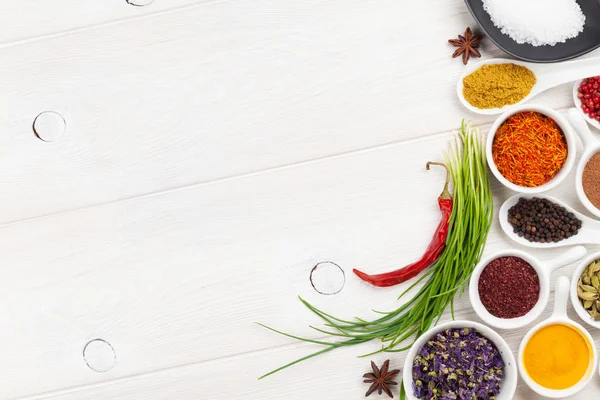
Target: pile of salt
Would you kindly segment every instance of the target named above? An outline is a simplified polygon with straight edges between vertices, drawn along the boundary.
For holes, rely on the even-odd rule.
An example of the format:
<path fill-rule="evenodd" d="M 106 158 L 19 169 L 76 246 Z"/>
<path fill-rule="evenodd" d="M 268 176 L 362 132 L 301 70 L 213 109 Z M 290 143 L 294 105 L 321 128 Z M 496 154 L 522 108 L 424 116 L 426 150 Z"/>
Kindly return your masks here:
<path fill-rule="evenodd" d="M 554 45 L 575 37 L 584 30 L 585 16 L 582 12 L 580 7 L 575 0 L 482 0 L 484 7 L 495 26 L 518 43 L 529 43 L 535 46 Z"/>

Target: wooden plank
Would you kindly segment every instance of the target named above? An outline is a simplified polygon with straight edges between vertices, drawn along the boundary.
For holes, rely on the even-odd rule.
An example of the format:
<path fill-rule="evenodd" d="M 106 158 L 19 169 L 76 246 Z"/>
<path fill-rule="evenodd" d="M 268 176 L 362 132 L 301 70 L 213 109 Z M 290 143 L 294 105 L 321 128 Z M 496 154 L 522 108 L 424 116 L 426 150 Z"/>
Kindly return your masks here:
<path fill-rule="evenodd" d="M 446 41 L 473 22 L 461 0 L 432 0 L 427 7 L 408 6 L 395 0 L 315 0 L 295 2 L 241 0 L 209 2 L 199 6 L 90 29 L 0 49 L 0 73 L 4 83 L 0 98 L 0 173 L 0 224 L 243 174 L 446 131 L 468 113 L 456 101 L 453 90 L 463 67 L 461 61 L 449 58 L 452 50 Z M 30 129 L 36 116 L 45 110 L 61 112 L 67 124 L 65 136 L 55 143 L 41 142 Z M 555 107 L 569 106 L 568 86 L 540 98 L 540 102 Z M 501 54 L 489 42 L 482 47 L 487 57 Z M 493 117 L 469 116 L 478 122 L 490 122 Z M 426 27 L 415 26 L 414 21 L 429 21 Z M 410 20 L 400 18 L 409 12 Z"/>
<path fill-rule="evenodd" d="M 298 294 L 338 315 L 370 315 L 369 309 L 391 309 L 402 288 L 374 289 L 352 277 L 351 269 L 356 267 L 375 272 L 392 269 L 419 256 L 439 219 L 436 200 L 443 182 L 442 171 L 425 171 L 425 161 L 438 160 L 451 135 L 444 134 L 245 177 L 19 222 L 0 229 L 0 268 L 4 277 L 0 287 L 0 325 L 11 329 L 0 330 L 0 369 L 4 370 L 0 398 L 13 398 L 122 377 L 284 345 L 290 340 L 270 334 L 254 325 L 255 321 L 266 322 L 284 330 L 315 336 L 306 326 L 315 321 L 294 296 Z M 309 282 L 310 270 L 320 261 L 333 261 L 343 268 L 347 276 L 345 288 L 335 296 L 321 296 L 314 291 Z M 117 365 L 102 375 L 89 369 L 81 356 L 84 345 L 96 337 L 109 341 L 116 351 Z M 495 226 L 488 245 L 487 252 L 514 245 Z M 576 207 L 572 185 L 566 183 L 553 192 Z M 495 198 L 498 203 L 510 194 L 495 185 Z M 458 303 L 458 310 L 469 309 L 466 297 Z M 535 253 L 550 258 L 561 250 Z M 256 365 L 265 370 L 279 363 Z"/>
<path fill-rule="evenodd" d="M 373 360 L 380 365 L 386 359 L 391 358 L 391 368 L 404 368 L 404 354 L 378 355 L 366 358 L 355 357 L 369 350 L 368 346 L 342 349 L 300 364 L 261 381 L 257 380 L 259 366 L 276 366 L 319 349 L 317 345 L 306 345 L 275 348 L 256 353 L 244 354 L 219 360 L 182 367 L 82 388 L 72 389 L 46 396 L 31 398 L 26 400 L 103 400 L 107 399 L 124 400 L 136 400 L 141 399 L 166 400 L 229 399 L 234 400 L 271 399 L 330 399 L 335 400 L 360 398 L 368 387 L 361 379 L 363 373 L 369 370 L 369 361 Z M 593 379 L 587 387 L 577 395 L 567 398 L 573 400 L 587 400 L 593 398 L 600 388 L 599 379 Z M 542 400 L 520 380 L 514 400 Z M 516 352 L 523 335 L 521 330 L 500 332 L 512 349 Z M 472 320 L 479 320 L 472 310 L 461 312 L 461 317 Z M 551 311 L 547 309 L 540 319 L 549 317 Z M 593 331 L 594 338 L 600 339 L 600 333 Z M 397 387 L 393 393 L 398 398 Z M 570 315 L 576 315 L 571 308 Z"/>
<path fill-rule="evenodd" d="M 16 2 L 5 1 L 0 3 L 0 15 L 2 15 L 2 36 L 0 40 L 0 47 L 11 46 L 17 42 L 33 40 L 42 36 L 59 35 L 67 31 L 85 29 L 97 25 L 106 24 L 183 7 L 206 2 L 206 0 L 128 0 L 98 1 L 56 0 L 51 2 L 42 0 L 24 0 Z M 151 3 L 145 6 L 134 6 L 128 2 L 141 5 Z"/>

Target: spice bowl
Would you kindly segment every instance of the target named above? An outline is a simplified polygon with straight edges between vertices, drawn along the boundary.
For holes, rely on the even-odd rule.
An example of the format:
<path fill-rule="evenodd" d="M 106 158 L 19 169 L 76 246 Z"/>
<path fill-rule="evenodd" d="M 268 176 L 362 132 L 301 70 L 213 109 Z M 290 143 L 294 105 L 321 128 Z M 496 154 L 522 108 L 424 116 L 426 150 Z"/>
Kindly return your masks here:
<path fill-rule="evenodd" d="M 571 302 L 577 314 L 584 322 L 593 327 L 600 329 L 600 320 L 593 319 L 588 311 L 584 308 L 579 299 L 578 292 L 579 279 L 589 265 L 595 261 L 600 260 L 600 251 L 591 254 L 580 262 L 574 271 L 571 282 L 570 293 Z"/>
<path fill-rule="evenodd" d="M 581 108 L 582 103 L 578 96 L 578 91 L 583 79 L 581 79 L 574 82 L 573 91 L 572 91 L 574 103 L 577 110 L 587 123 L 600 130 L 600 121 L 590 118 L 587 114 L 586 116 Z"/>
<path fill-rule="evenodd" d="M 586 216 L 572 208 L 568 205 L 553 197 L 543 194 L 532 195 L 524 194 L 517 194 L 507 199 L 500 208 L 499 213 L 499 220 L 501 228 L 508 237 L 520 245 L 536 248 L 549 248 L 578 245 L 583 244 L 600 244 L 600 222 L 592 218 Z M 530 241 L 516 233 L 514 228 L 509 221 L 509 210 L 518 203 L 521 198 L 528 200 L 534 199 L 534 198 L 547 200 L 556 205 L 564 208 L 567 212 L 572 213 L 574 217 L 581 221 L 581 226 L 575 235 L 569 237 L 556 242 L 545 242 L 545 243 Z"/>
<path fill-rule="evenodd" d="M 408 352 L 405 361 L 403 372 L 403 383 L 406 393 L 406 399 L 411 400 L 420 400 L 415 396 L 413 388 L 414 381 L 413 376 L 413 364 L 422 347 L 435 335 L 449 329 L 455 329 L 472 328 L 492 343 L 498 350 L 504 364 L 504 373 L 500 387 L 500 393 L 494 398 L 497 400 L 512 400 L 515 394 L 518 378 L 517 365 L 511 349 L 503 338 L 496 332 L 492 329 L 482 324 L 473 321 L 463 320 L 457 320 L 444 323 L 431 328 L 416 340 Z"/>
<path fill-rule="evenodd" d="M 542 262 L 528 253 L 520 250 L 513 249 L 497 252 L 485 258 L 476 266 L 470 279 L 469 290 L 469 296 L 471 304 L 477 315 L 487 324 L 500 329 L 515 329 L 528 325 L 541 315 L 547 304 L 550 292 L 550 278 L 553 271 L 579 260 L 586 255 L 586 249 L 582 246 L 575 246 L 552 260 L 544 262 Z M 537 275 L 539 282 L 539 296 L 537 300 L 528 311 L 524 309 L 525 314 L 512 318 L 503 318 L 493 315 L 486 307 L 480 296 L 480 278 L 483 272 L 493 261 L 506 258 L 507 257 L 515 257 L 524 261 L 531 266 Z M 523 283 L 521 282 L 515 282 L 515 286 Z"/>
<path fill-rule="evenodd" d="M 469 63 L 463 71 L 463 73 L 457 83 L 457 94 L 460 101 L 465 108 L 475 113 L 486 115 L 490 115 L 499 114 L 507 110 L 523 104 L 539 94 L 553 87 L 580 79 L 598 74 L 598 58 L 591 58 L 580 60 L 565 62 L 558 64 L 539 64 L 510 59 L 503 59 L 499 58 L 480 61 L 479 63 Z M 536 81 L 528 94 L 521 98 L 515 104 L 510 104 L 497 108 L 478 108 L 470 104 L 465 98 L 463 93 L 464 85 L 464 78 L 483 66 L 494 64 L 512 64 L 526 68 L 532 72 L 536 76 Z M 532 47 L 527 45 L 527 51 L 531 53 Z M 553 46 L 541 46 L 544 47 L 555 47 Z"/>
<path fill-rule="evenodd" d="M 545 192 L 559 185 L 567 176 L 575 163 L 576 153 L 576 146 L 575 135 L 571 126 L 564 117 L 554 110 L 544 106 L 525 104 L 526 105 L 515 106 L 500 116 L 491 127 L 488 134 L 486 145 L 486 153 L 488 166 L 495 177 L 506 187 L 516 192 L 532 194 Z M 494 140 L 499 129 L 508 119 L 516 114 L 525 112 L 535 112 L 554 120 L 560 129 L 565 139 L 567 152 L 566 158 L 562 167 L 550 180 L 538 186 L 528 187 L 515 184 L 502 175 L 494 160 L 493 148 Z"/>
<path fill-rule="evenodd" d="M 557 280 L 554 310 L 550 318 L 537 324 L 527 333 L 520 344 L 517 361 L 519 368 L 520 376 L 531 389 L 542 396 L 549 398 L 563 398 L 571 396 L 582 390 L 589 383 L 596 371 L 598 360 L 598 356 L 593 339 L 589 333 L 584 327 L 568 318 L 566 312 L 570 286 L 568 277 L 562 276 Z M 546 386 L 537 381 L 545 381 Z"/>
<path fill-rule="evenodd" d="M 569 121 L 579 136 L 583 144 L 584 150 L 577 166 L 575 183 L 577 196 L 580 201 L 588 211 L 600 219 L 600 209 L 595 206 L 586 195 L 583 184 L 583 178 L 584 170 L 588 162 L 595 154 L 600 153 L 600 141 L 595 139 L 584 119 L 583 114 L 574 108 L 573 108 L 568 111 Z"/>

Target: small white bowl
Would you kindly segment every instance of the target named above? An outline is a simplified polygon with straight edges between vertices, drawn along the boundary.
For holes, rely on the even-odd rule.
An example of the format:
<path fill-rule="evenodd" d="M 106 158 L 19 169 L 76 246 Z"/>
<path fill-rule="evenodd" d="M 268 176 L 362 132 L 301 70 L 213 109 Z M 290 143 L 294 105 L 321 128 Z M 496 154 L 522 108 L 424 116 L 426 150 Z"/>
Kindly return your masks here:
<path fill-rule="evenodd" d="M 525 104 L 520 106 L 514 107 L 500 116 L 491 127 L 488 134 L 486 145 L 486 153 L 488 165 L 493 174 L 503 185 L 512 190 L 517 192 L 533 194 L 547 191 L 555 187 L 563 181 L 569 173 L 574 164 L 576 156 L 576 147 L 575 136 L 571 127 L 563 117 L 555 111 L 547 107 L 536 105 Z M 535 111 L 553 119 L 561 129 L 567 144 L 568 154 L 565 164 L 562 168 L 551 180 L 544 184 L 536 187 L 527 187 L 516 185 L 505 178 L 499 171 L 494 162 L 492 151 L 492 146 L 496 132 L 501 125 L 511 116 L 524 111 Z"/>
<path fill-rule="evenodd" d="M 600 152 L 600 141 L 596 140 L 593 136 L 581 113 L 573 108 L 568 111 L 568 117 L 569 121 L 579 136 L 583 144 L 584 150 L 582 155 L 577 165 L 575 186 L 577 195 L 580 201 L 586 208 L 589 212 L 600 218 L 600 209 L 594 206 L 588 198 L 583 189 L 582 177 L 584 169 L 591 157 Z"/>
<path fill-rule="evenodd" d="M 594 341 L 590 334 L 584 327 L 568 318 L 566 313 L 569 294 L 569 279 L 562 275 L 557 281 L 554 310 L 550 318 L 534 326 L 525 336 L 522 341 L 520 346 L 517 360 L 521 377 L 532 390 L 541 395 L 548 398 L 563 398 L 571 396 L 582 390 L 590 381 L 594 375 L 597 367 L 598 359 L 597 351 L 594 345 Z M 557 324 L 566 325 L 578 331 L 587 339 L 592 355 L 592 359 L 584 376 L 577 384 L 570 388 L 559 390 L 550 389 L 542 386 L 537 383 L 530 378 L 524 366 L 523 359 L 525 346 L 534 334 L 546 326 Z"/>
<path fill-rule="evenodd" d="M 554 259 L 550 261 L 543 263 L 531 255 L 523 251 L 514 249 L 500 251 L 485 258 L 476 266 L 470 279 L 469 290 L 469 296 L 471 304 L 477 315 L 486 323 L 494 327 L 504 329 L 515 329 L 528 325 L 541 315 L 547 304 L 550 292 L 550 278 L 552 271 L 570 264 L 582 258 L 586 253 L 585 247 L 581 246 L 575 246 Z M 539 299 L 535 306 L 526 314 L 520 317 L 507 319 L 497 317 L 489 313 L 481 301 L 479 294 L 478 282 L 481 274 L 484 269 L 489 263 L 498 258 L 512 256 L 518 257 L 529 263 L 534 269 L 538 275 L 539 279 L 540 287 Z"/>
<path fill-rule="evenodd" d="M 581 101 L 578 97 L 578 90 L 580 85 L 583 80 L 581 79 L 574 82 L 573 91 L 572 90 L 574 103 L 577 110 L 582 116 L 589 124 L 598 129 L 600 129 L 600 122 L 594 119 L 590 118 L 587 114 L 583 113 L 583 111 L 581 108 Z"/>
<path fill-rule="evenodd" d="M 490 328 L 482 324 L 476 322 L 465 320 L 458 320 L 441 324 L 431 328 L 417 339 L 408 352 L 405 361 L 403 372 L 403 383 L 406 393 L 407 400 L 420 400 L 414 394 L 412 386 L 413 381 L 412 374 L 412 370 L 414 359 L 421 348 L 428 340 L 436 334 L 450 328 L 473 328 L 489 340 L 493 342 L 501 355 L 505 365 L 504 372 L 504 378 L 502 382 L 500 394 L 496 396 L 496 400 L 512 400 L 516 389 L 518 377 L 516 361 L 509 346 L 500 335 Z"/>
<path fill-rule="evenodd" d="M 521 245 L 536 248 L 548 248 L 588 244 L 600 244 L 600 221 L 596 220 L 585 215 L 572 208 L 568 205 L 553 197 L 543 194 L 536 194 L 532 195 L 526 194 L 516 194 L 505 201 L 500 208 L 499 213 L 499 219 L 501 228 L 509 238 Z M 573 213 L 576 218 L 582 221 L 582 225 L 577 234 L 568 238 L 555 243 L 553 242 L 549 243 L 531 242 L 524 238 L 514 233 L 514 228 L 508 220 L 508 213 L 511 207 L 517 204 L 520 198 L 530 199 L 534 197 L 550 200 L 553 203 L 563 207 L 569 212 Z"/>
<path fill-rule="evenodd" d="M 600 251 L 591 254 L 579 263 L 573 274 L 571 282 L 570 295 L 572 304 L 575 310 L 581 319 L 589 325 L 596 328 L 600 329 L 600 321 L 594 320 L 584 308 L 580 302 L 577 292 L 577 288 L 579 279 L 585 269 L 593 262 L 600 259 Z"/>

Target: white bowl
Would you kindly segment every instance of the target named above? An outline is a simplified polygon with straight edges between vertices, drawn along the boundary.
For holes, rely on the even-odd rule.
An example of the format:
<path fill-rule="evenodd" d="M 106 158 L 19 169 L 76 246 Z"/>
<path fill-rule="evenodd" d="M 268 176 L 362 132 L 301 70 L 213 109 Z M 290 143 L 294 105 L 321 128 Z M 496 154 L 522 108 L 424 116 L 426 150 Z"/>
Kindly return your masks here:
<path fill-rule="evenodd" d="M 502 382 L 500 394 L 496 396 L 496 400 L 512 400 L 516 391 L 517 379 L 517 365 L 510 348 L 502 337 L 492 329 L 482 324 L 476 322 L 464 320 L 457 320 L 438 325 L 430 329 L 417 339 L 408 352 L 405 362 L 403 372 L 403 383 L 406 393 L 407 400 L 420 400 L 414 395 L 412 385 L 413 381 L 412 374 L 412 368 L 415 356 L 421 348 L 431 337 L 440 332 L 450 328 L 474 328 L 485 337 L 495 344 L 501 355 L 505 365 L 504 372 L 504 378 Z"/>
<path fill-rule="evenodd" d="M 573 91 L 572 91 L 574 103 L 577 110 L 589 124 L 595 127 L 595 128 L 600 129 L 600 122 L 594 119 L 590 118 L 587 114 L 583 113 L 583 111 L 581 108 L 581 100 L 576 96 L 578 96 L 578 92 L 579 86 L 583 80 L 581 79 L 574 82 Z"/>
<path fill-rule="evenodd" d="M 563 117 L 555 111 L 547 107 L 536 105 L 527 104 L 514 107 L 500 116 L 491 127 L 488 134 L 486 145 L 486 153 L 488 165 L 495 177 L 506 187 L 514 191 L 524 193 L 539 193 L 547 191 L 555 187 L 563 181 L 569 173 L 575 161 L 576 155 L 576 147 L 575 136 L 571 127 Z M 562 168 L 551 180 L 544 184 L 536 187 L 526 187 L 517 185 L 509 181 L 503 176 L 495 165 L 492 153 L 492 147 L 494 138 L 497 130 L 510 116 L 523 111 L 535 111 L 553 119 L 559 125 L 566 140 L 568 152 L 567 158 L 565 164 Z"/>
<path fill-rule="evenodd" d="M 525 336 L 522 341 L 520 346 L 517 360 L 521 377 L 530 388 L 537 393 L 545 397 L 552 398 L 563 398 L 571 396 L 582 390 L 589 382 L 592 378 L 596 370 L 598 361 L 598 356 L 593 339 L 589 333 L 584 327 L 568 318 L 566 312 L 569 293 L 569 279 L 562 275 L 557 281 L 554 310 L 552 316 L 548 319 L 534 326 Z M 561 324 L 569 326 L 578 331 L 587 339 L 592 355 L 592 360 L 584 377 L 573 387 L 561 390 L 548 389 L 538 384 L 530 378 L 523 365 L 523 355 L 526 344 L 536 332 L 545 327 L 554 324 Z"/>
<path fill-rule="evenodd" d="M 470 279 L 469 288 L 469 296 L 471 304 L 477 315 L 486 323 L 492 326 L 503 329 L 514 329 L 522 327 L 529 324 L 541 315 L 547 304 L 550 292 L 550 278 L 552 271 L 570 264 L 582 258 L 586 253 L 586 249 L 582 246 L 577 246 L 570 249 L 554 259 L 550 261 L 543 263 L 531 255 L 523 251 L 514 249 L 506 250 L 495 253 L 482 260 L 475 268 Z M 507 319 L 497 317 L 489 313 L 481 301 L 479 295 L 478 283 L 481 274 L 484 269 L 489 263 L 498 258 L 507 256 L 513 256 L 521 258 L 530 264 L 538 274 L 540 286 L 539 300 L 536 304 L 528 313 L 521 317 Z"/>
<path fill-rule="evenodd" d="M 591 264 L 593 261 L 600 260 L 600 251 L 591 254 L 579 263 L 573 274 L 571 282 L 570 295 L 572 304 L 575 310 L 581 319 L 589 325 L 596 328 L 600 329 L 600 321 L 594 320 L 584 308 L 580 302 L 578 296 L 577 291 L 578 281 L 581 275 L 587 266 Z"/>
<path fill-rule="evenodd" d="M 600 221 L 594 219 L 586 216 L 557 199 L 551 196 L 543 194 L 536 194 L 532 195 L 526 194 L 516 194 L 505 201 L 500 208 L 499 213 L 499 219 L 501 228 L 509 238 L 521 245 L 536 248 L 549 248 L 567 246 L 571 246 L 581 244 L 600 244 Z M 550 200 L 553 203 L 563 207 L 569 212 L 573 213 L 577 219 L 581 221 L 582 225 L 577 234 L 568 238 L 555 243 L 553 242 L 548 243 L 532 242 L 514 233 L 514 228 L 508 220 L 508 213 L 511 207 L 517 204 L 520 198 L 530 199 L 534 197 Z"/>
<path fill-rule="evenodd" d="M 583 190 L 582 179 L 583 172 L 590 158 L 600 151 L 600 142 L 594 138 L 588 126 L 585 122 L 584 117 L 582 117 L 582 113 L 573 108 L 568 111 L 569 121 L 579 136 L 583 144 L 584 150 L 582 155 L 577 165 L 575 186 L 577 195 L 580 201 L 586 208 L 589 212 L 600 218 L 600 210 L 592 204 Z"/>

